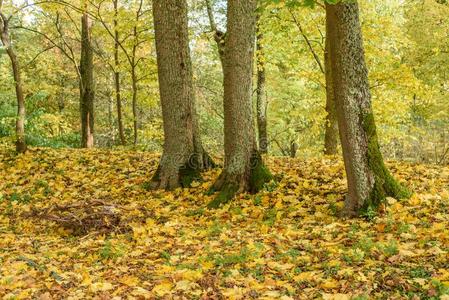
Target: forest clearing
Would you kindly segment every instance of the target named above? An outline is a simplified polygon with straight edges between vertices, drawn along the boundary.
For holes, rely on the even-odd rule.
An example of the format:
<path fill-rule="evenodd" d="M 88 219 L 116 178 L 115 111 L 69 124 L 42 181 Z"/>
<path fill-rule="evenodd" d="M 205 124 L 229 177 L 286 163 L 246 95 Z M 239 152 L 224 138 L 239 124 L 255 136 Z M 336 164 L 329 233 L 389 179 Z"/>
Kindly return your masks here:
<path fill-rule="evenodd" d="M 206 192 L 219 172 L 215 169 L 204 174 L 204 182 L 193 183 L 193 188 L 164 192 L 147 190 L 148 178 L 157 166 L 158 157 L 144 152 L 33 149 L 23 156 L 15 157 L 3 148 L 1 152 L 0 174 L 2 195 L 0 224 L 1 274 L 0 293 L 15 299 L 111 299 L 115 297 L 143 299 L 196 299 L 306 299 L 322 297 L 326 299 L 400 299 L 408 296 L 413 299 L 444 299 L 448 298 L 449 220 L 449 168 L 405 163 L 388 163 L 394 175 L 414 189 L 415 194 L 408 200 L 398 201 L 391 198 L 381 213 L 363 219 L 343 220 L 336 215 L 346 190 L 343 165 L 338 158 L 325 158 L 306 161 L 287 158 L 268 158 L 268 164 L 279 181 L 255 195 L 242 195 L 221 209 L 209 210 L 205 206 L 214 197 Z"/>
<path fill-rule="evenodd" d="M 371 299 L 449 300 L 449 0 L 0 0 L 0 300 L 112 299 L 282 299 L 366 300 Z"/>

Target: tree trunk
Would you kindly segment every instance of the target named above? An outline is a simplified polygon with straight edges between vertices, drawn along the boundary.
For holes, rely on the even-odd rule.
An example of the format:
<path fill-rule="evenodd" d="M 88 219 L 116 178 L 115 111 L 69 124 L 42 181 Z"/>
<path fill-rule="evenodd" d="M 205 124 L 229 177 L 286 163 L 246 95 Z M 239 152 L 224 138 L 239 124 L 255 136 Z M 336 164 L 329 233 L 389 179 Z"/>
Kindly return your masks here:
<path fill-rule="evenodd" d="M 114 10 L 114 60 L 115 68 L 114 72 L 115 88 L 116 99 L 117 111 L 117 118 L 119 133 L 120 141 L 122 145 L 126 145 L 126 139 L 124 134 L 124 130 L 122 114 L 121 93 L 120 80 L 119 63 L 120 65 L 119 56 L 119 43 L 118 20 L 118 0 L 113 0 Z"/>
<path fill-rule="evenodd" d="M 290 144 L 290 157 L 292 158 L 296 158 L 296 157 L 298 151 L 298 147 L 299 147 L 297 143 L 295 141 L 291 141 Z"/>
<path fill-rule="evenodd" d="M 157 58 L 159 83 L 164 129 L 164 141 L 163 152 L 158 169 L 152 179 L 152 188 L 172 189 L 182 186 L 189 186 L 192 180 L 199 177 L 199 169 L 195 161 L 193 106 L 194 100 L 192 69 L 189 46 L 187 10 L 187 0 L 153 0 L 153 11 Z"/>
<path fill-rule="evenodd" d="M 132 102 L 133 120 L 134 138 L 133 142 L 136 147 L 138 140 L 138 120 L 137 95 L 138 91 L 137 82 L 138 81 L 136 71 L 137 64 L 136 61 L 136 55 L 138 43 L 137 21 L 139 20 L 140 16 L 140 8 L 136 15 L 136 24 L 133 28 L 134 45 L 132 49 L 131 66 L 132 88 Z M 142 5 L 142 2 L 139 4 Z"/>
<path fill-rule="evenodd" d="M 23 90 L 23 83 L 21 78 L 21 74 L 19 62 L 16 53 L 12 47 L 9 32 L 9 21 L 7 17 L 0 11 L 0 30 L 1 40 L 4 47 L 10 59 L 12 68 L 13 76 L 15 83 L 15 88 L 18 108 L 17 112 L 16 127 L 16 152 L 21 153 L 26 153 L 27 147 L 25 137 L 25 121 L 26 115 L 25 106 L 25 102 Z"/>
<path fill-rule="evenodd" d="M 108 90 L 108 124 L 110 132 L 113 132 L 114 130 L 113 111 L 113 107 L 114 99 L 112 91 L 109 90 L 109 87 Z M 114 140 L 114 135 L 111 135 L 111 138 L 113 142 Z"/>
<path fill-rule="evenodd" d="M 248 191 L 256 192 L 262 188 L 265 182 L 271 179 L 271 175 L 265 166 L 257 149 L 252 108 L 252 79 L 254 52 L 254 43 L 256 31 L 256 0 L 229 0 L 227 12 L 227 31 L 225 43 L 224 64 L 224 130 L 225 162 L 224 169 L 215 183 L 212 189 L 221 191 L 218 195 L 207 207 L 216 208 L 230 200 L 236 193 Z"/>
<path fill-rule="evenodd" d="M 66 76 L 62 75 L 59 79 L 59 83 L 57 95 L 58 105 L 58 111 L 61 115 L 62 114 L 65 108 L 65 103 L 66 93 L 65 91 L 67 79 Z"/>
<path fill-rule="evenodd" d="M 365 62 L 361 28 L 359 18 L 358 2 L 344 3 L 333 5 L 326 5 L 327 15 L 331 24 L 329 34 L 331 50 L 332 77 L 334 84 L 335 101 L 348 185 L 348 193 L 345 204 L 345 215 L 354 216 L 362 214 L 369 210 L 376 210 L 387 196 L 401 198 L 409 196 L 409 192 L 396 182 L 384 164 L 378 141 L 371 103 L 368 79 L 368 73 Z"/>
<path fill-rule="evenodd" d="M 133 142 L 134 146 L 136 146 L 138 142 L 138 122 L 137 101 L 137 95 L 138 91 L 137 84 L 137 77 L 135 68 L 137 68 L 133 64 L 131 73 L 132 77 L 132 103 L 133 119 L 133 123 L 134 137 Z"/>
<path fill-rule="evenodd" d="M 214 39 L 217 45 L 218 53 L 222 68 L 224 67 L 225 45 L 225 33 L 219 30 L 216 24 L 212 5 L 211 0 L 205 0 L 209 21 L 210 26 L 212 31 L 214 32 Z"/>
<path fill-rule="evenodd" d="M 91 43 L 91 21 L 87 13 L 84 13 L 81 18 L 82 26 L 81 48 L 80 71 L 81 76 L 80 87 L 80 102 L 81 124 L 81 147 L 86 148 L 90 148 L 94 146 L 94 92 L 93 65 L 93 53 Z"/>
<path fill-rule="evenodd" d="M 196 156 L 195 161 L 199 170 L 205 170 L 213 168 L 217 166 L 213 159 L 209 154 L 204 148 L 202 144 L 200 125 L 199 117 L 196 108 L 197 106 L 195 97 L 193 97 L 192 113 L 193 123 L 193 128 L 195 156 Z M 219 49 L 220 59 L 222 63 L 223 60 L 222 55 L 224 47 L 224 40 L 219 36 L 223 37 L 225 35 L 223 33 L 217 30 L 210 1 L 206 0 L 206 4 L 210 23 L 212 29 L 215 33 L 215 39 L 218 45 Z M 135 30 L 135 36 L 136 34 L 136 27 Z"/>
<path fill-rule="evenodd" d="M 265 154 L 268 153 L 268 146 L 267 123 L 267 113 L 268 103 L 266 95 L 265 86 L 266 78 L 265 61 L 263 45 L 263 34 L 260 30 L 260 26 L 257 26 L 258 31 L 257 36 L 257 44 L 256 42 L 257 50 L 256 56 L 257 58 L 257 98 L 256 102 L 257 110 L 257 120 L 258 134 L 259 146 L 260 152 Z"/>
<path fill-rule="evenodd" d="M 325 108 L 327 113 L 325 123 L 325 145 L 324 154 L 329 155 L 333 155 L 337 154 L 338 140 L 338 124 L 335 105 L 334 98 L 334 91 L 332 77 L 332 70 L 330 48 L 331 47 L 330 40 L 328 37 L 328 33 L 332 25 L 329 20 L 329 18 L 326 18 L 326 30 L 327 34 L 325 43 L 324 64 L 325 71 L 326 91 L 326 106 Z"/>

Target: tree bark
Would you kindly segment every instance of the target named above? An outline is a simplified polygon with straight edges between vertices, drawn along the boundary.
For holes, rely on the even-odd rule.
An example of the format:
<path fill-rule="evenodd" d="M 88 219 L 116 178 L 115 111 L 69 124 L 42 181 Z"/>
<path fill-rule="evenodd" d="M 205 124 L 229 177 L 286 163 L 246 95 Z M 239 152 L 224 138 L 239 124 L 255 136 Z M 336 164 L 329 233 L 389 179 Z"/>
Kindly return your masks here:
<path fill-rule="evenodd" d="M 334 5 L 326 5 L 327 15 L 331 24 L 329 32 L 329 37 L 331 45 L 331 60 L 336 110 L 348 184 L 348 193 L 345 203 L 345 215 L 352 216 L 360 215 L 370 210 L 376 210 L 387 196 L 402 198 L 409 196 L 409 192 L 395 180 L 385 166 L 378 141 L 371 103 L 371 97 L 368 80 L 368 73 L 365 62 L 362 35 L 359 17 L 359 11 L 357 2 L 345 2 Z"/>
<path fill-rule="evenodd" d="M 132 80 L 132 101 L 133 121 L 133 125 L 134 135 L 133 142 L 134 146 L 136 146 L 138 142 L 138 119 L 137 102 L 138 90 L 137 83 L 136 66 L 134 65 L 130 68 L 132 68 L 131 74 Z"/>
<path fill-rule="evenodd" d="M 214 39 L 217 45 L 218 52 L 220 61 L 223 69 L 224 66 L 225 46 L 225 39 L 226 33 L 223 32 L 219 30 L 216 24 L 212 5 L 211 0 L 205 0 L 209 21 L 210 26 L 211 30 L 214 34 Z"/>
<path fill-rule="evenodd" d="M 195 97 L 193 97 L 192 113 L 193 123 L 193 128 L 195 156 L 195 162 L 200 170 L 205 170 L 213 168 L 217 166 L 213 159 L 209 154 L 204 148 L 202 142 L 201 136 L 200 123 L 198 114 L 197 110 L 197 106 Z M 209 0 L 206 0 L 206 4 L 208 12 L 210 22 L 214 32 L 216 31 L 216 26 L 215 21 L 213 15 L 212 7 Z M 135 131 L 136 133 L 137 127 L 137 121 L 134 126 L 136 127 Z M 219 46 L 224 46 L 224 40 Z M 134 28 L 135 34 L 136 36 L 136 28 Z M 218 36 L 221 33 L 217 31 Z M 136 95 L 137 93 L 137 86 L 136 88 Z M 216 39 L 217 43 L 218 43 L 217 37 Z M 221 55 L 219 59 L 222 59 Z"/>
<path fill-rule="evenodd" d="M 0 32 L 2 44 L 3 44 L 10 59 L 12 68 L 13 76 L 15 83 L 15 88 L 18 108 L 17 112 L 16 127 L 16 152 L 21 153 L 26 152 L 27 148 L 25 137 L 25 117 L 26 119 L 25 100 L 23 90 L 23 83 L 21 77 L 21 72 L 18 58 L 11 44 L 9 32 L 9 20 L 1 11 L 1 4 L 0 6 Z"/>
<path fill-rule="evenodd" d="M 119 132 L 119 136 L 121 144 L 124 145 L 126 144 L 126 140 L 124 132 L 122 113 L 121 92 L 119 67 L 120 63 L 119 58 L 119 42 L 118 19 L 118 0 L 113 0 L 114 10 L 114 62 L 115 68 L 114 73 L 115 89 L 117 112 L 117 120 Z"/>
<path fill-rule="evenodd" d="M 330 29 L 330 26 L 334 26 L 330 22 L 329 18 L 326 17 L 326 38 L 325 42 L 324 65 L 325 72 L 326 90 L 326 106 L 325 108 L 327 113 L 325 123 L 325 145 L 324 154 L 329 155 L 333 155 L 337 154 L 338 140 L 338 124 L 335 105 L 334 96 L 334 91 L 332 77 L 332 70 L 330 48 L 331 47 L 330 40 L 328 33 Z"/>
<path fill-rule="evenodd" d="M 138 93 L 136 68 L 138 63 L 136 61 L 136 56 L 138 45 L 138 40 L 137 23 L 139 20 L 141 15 L 141 11 L 143 0 L 141 0 L 139 8 L 136 13 L 136 23 L 133 28 L 133 34 L 134 42 L 132 50 L 131 65 L 132 92 L 132 100 L 133 122 L 134 137 L 133 142 L 134 146 L 136 146 L 138 142 L 138 114 L 137 99 Z"/>
<path fill-rule="evenodd" d="M 113 106 L 114 100 L 113 93 L 108 87 L 108 125 L 110 132 L 113 132 L 114 130 L 113 111 Z M 113 134 L 111 137 L 113 142 L 114 142 L 115 138 Z"/>
<path fill-rule="evenodd" d="M 214 39 L 216 43 L 218 51 L 221 66 L 224 74 L 224 68 L 225 38 L 226 34 L 218 29 L 216 24 L 212 5 L 211 0 L 205 0 L 205 2 L 211 30 L 214 34 Z M 199 119 L 200 118 L 196 117 L 195 130 L 196 142 L 196 147 L 200 154 L 199 156 L 202 157 L 202 167 L 204 170 L 216 167 L 217 165 L 209 154 L 202 145 L 200 133 L 200 128 Z M 195 115 L 197 115 L 196 108 L 196 103 L 195 106 Z"/>
<path fill-rule="evenodd" d="M 91 21 L 86 11 L 81 18 L 82 27 L 81 48 L 80 70 L 81 78 L 80 87 L 81 97 L 80 101 L 81 123 L 81 148 L 90 148 L 94 146 L 94 92 L 93 65 L 93 52 L 91 42 Z"/>
<path fill-rule="evenodd" d="M 254 51 L 254 44 L 256 32 L 256 0 L 229 0 L 227 12 L 227 31 L 225 43 L 226 47 L 224 55 L 224 130 L 225 160 L 224 169 L 212 188 L 221 192 L 207 207 L 216 208 L 230 200 L 236 193 L 248 191 L 256 192 L 262 188 L 265 182 L 271 179 L 271 175 L 264 165 L 257 148 L 252 108 L 252 82 Z"/>
<path fill-rule="evenodd" d="M 291 141 L 290 144 L 290 157 L 292 158 L 296 158 L 297 153 L 298 149 L 298 145 L 295 141 Z"/>
<path fill-rule="evenodd" d="M 189 186 L 194 179 L 199 177 L 199 168 L 196 162 L 194 139 L 194 98 L 192 69 L 189 46 L 187 10 L 187 0 L 153 0 L 153 11 L 157 58 L 159 83 L 164 129 L 164 138 L 163 152 L 158 169 L 152 179 L 152 187 L 169 190 L 182 186 Z"/>
<path fill-rule="evenodd" d="M 266 76 L 265 61 L 263 43 L 263 34 L 261 31 L 259 26 L 257 26 L 257 41 L 256 45 L 257 49 L 256 53 L 257 61 L 257 91 L 256 99 L 257 113 L 257 120 L 258 134 L 259 146 L 260 152 L 264 154 L 268 153 L 268 145 L 267 122 L 267 113 L 268 103 L 266 95 L 265 85 L 266 81 Z M 257 21 L 260 22 L 260 19 Z"/>

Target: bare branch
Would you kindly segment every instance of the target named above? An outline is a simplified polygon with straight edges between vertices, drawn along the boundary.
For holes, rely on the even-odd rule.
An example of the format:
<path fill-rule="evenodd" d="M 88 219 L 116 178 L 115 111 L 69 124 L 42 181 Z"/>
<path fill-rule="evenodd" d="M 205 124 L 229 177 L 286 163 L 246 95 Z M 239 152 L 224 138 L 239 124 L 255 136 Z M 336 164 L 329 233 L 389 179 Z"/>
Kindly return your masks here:
<path fill-rule="evenodd" d="M 37 30 L 30 28 L 29 28 L 22 26 L 16 26 L 13 28 L 26 30 L 37 34 L 43 37 L 55 47 L 61 51 L 61 53 L 65 55 L 73 64 L 77 74 L 78 78 L 80 78 L 79 67 L 73 52 L 71 48 L 69 48 L 70 54 L 60 45 L 53 41 L 53 39 L 51 38 L 46 34 Z"/>
<path fill-rule="evenodd" d="M 325 72 L 324 68 L 319 57 L 311 44 L 311 43 L 308 37 L 305 33 L 300 22 L 297 19 L 294 13 L 289 9 L 289 13 L 291 14 L 293 20 L 307 44 L 309 49 L 311 52 L 321 72 L 324 74 Z"/>
<path fill-rule="evenodd" d="M 28 62 L 25 66 L 26 69 L 29 65 L 30 65 L 35 61 L 36 61 L 39 56 L 50 50 L 55 48 L 55 46 L 53 45 L 50 46 L 37 53 L 33 58 L 33 59 Z"/>

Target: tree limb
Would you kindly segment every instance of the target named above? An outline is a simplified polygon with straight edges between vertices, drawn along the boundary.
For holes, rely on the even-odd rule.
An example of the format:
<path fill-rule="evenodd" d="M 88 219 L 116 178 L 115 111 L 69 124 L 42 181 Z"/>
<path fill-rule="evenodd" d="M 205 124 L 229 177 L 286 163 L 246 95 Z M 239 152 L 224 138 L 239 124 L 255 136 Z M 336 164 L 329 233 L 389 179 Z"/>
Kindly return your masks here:
<path fill-rule="evenodd" d="M 289 9 L 289 13 L 291 14 L 293 20 L 307 44 L 309 49 L 311 52 L 321 72 L 324 74 L 325 72 L 324 68 L 318 55 L 311 44 L 311 43 L 308 37 L 305 33 L 300 22 L 297 19 L 293 12 Z"/>

